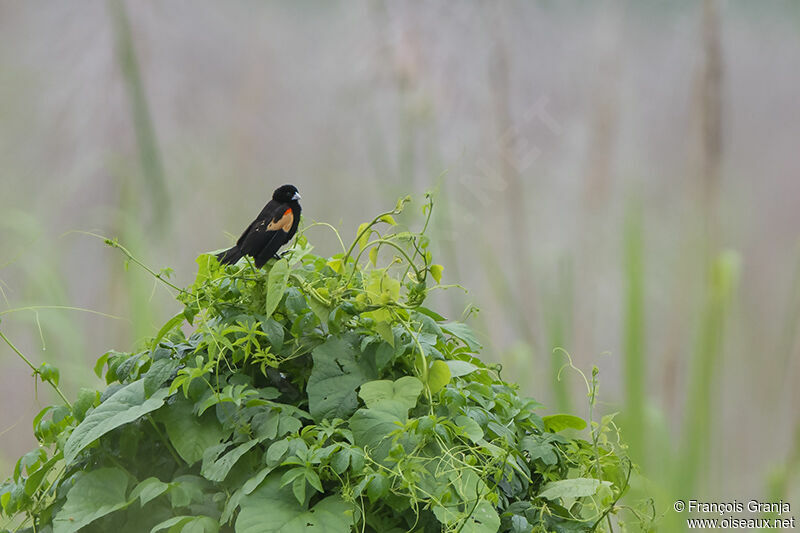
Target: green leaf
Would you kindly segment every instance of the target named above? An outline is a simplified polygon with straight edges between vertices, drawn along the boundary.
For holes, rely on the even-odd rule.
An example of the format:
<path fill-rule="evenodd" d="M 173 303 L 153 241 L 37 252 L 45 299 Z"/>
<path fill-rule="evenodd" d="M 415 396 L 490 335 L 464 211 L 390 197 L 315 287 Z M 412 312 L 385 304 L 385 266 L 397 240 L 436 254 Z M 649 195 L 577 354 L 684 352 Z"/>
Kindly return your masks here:
<path fill-rule="evenodd" d="M 344 272 L 344 268 L 341 257 L 336 259 L 331 259 L 326 263 L 331 269 L 340 274 Z"/>
<path fill-rule="evenodd" d="M 462 533 L 497 533 L 500 527 L 501 521 L 493 505 L 487 501 L 482 499 L 475 507 L 473 503 L 468 503 L 466 507 L 473 512 L 469 513 L 460 511 L 455 507 L 434 506 L 433 510 L 436 517 L 443 525 L 455 527 Z"/>
<path fill-rule="evenodd" d="M 203 458 L 205 450 L 218 444 L 225 437 L 226 432 L 213 413 L 205 413 L 199 417 L 195 416 L 193 412 L 193 404 L 182 396 L 178 395 L 173 403 L 166 409 L 159 411 L 157 418 L 166 428 L 168 438 L 181 458 L 190 466 Z"/>
<path fill-rule="evenodd" d="M 155 477 L 149 477 L 138 484 L 132 491 L 128 499 L 132 501 L 139 498 L 141 506 L 143 506 L 168 490 L 169 486 L 168 484 L 161 481 Z"/>
<path fill-rule="evenodd" d="M 210 448 L 204 453 L 203 462 L 201 472 L 204 477 L 210 481 L 221 482 L 226 478 L 231 469 L 242 456 L 256 445 L 259 441 L 254 439 L 243 443 L 237 446 L 230 451 L 219 457 L 219 453 L 228 447 L 227 443 L 220 444 L 216 447 Z"/>
<path fill-rule="evenodd" d="M 386 214 L 381 216 L 379 220 L 384 222 L 392 226 L 396 226 L 397 224 L 393 217 L 389 214 Z"/>
<path fill-rule="evenodd" d="M 558 458 L 556 451 L 553 445 L 547 442 L 542 441 L 540 436 L 525 436 L 521 441 L 520 448 L 528 453 L 531 461 L 540 460 L 546 465 L 551 466 L 557 464 Z"/>
<path fill-rule="evenodd" d="M 433 507 L 434 516 L 444 525 L 463 532 L 476 533 L 496 533 L 500 528 L 500 519 L 493 505 L 483 497 L 489 493 L 489 489 L 476 472 L 471 470 L 457 471 L 449 473 L 449 484 L 453 491 L 449 494 L 455 497 L 443 499 L 443 503 Z M 475 501 L 478 497 L 477 505 Z"/>
<path fill-rule="evenodd" d="M 151 529 L 149 533 L 155 533 L 159 531 L 166 530 L 170 533 L 218 533 L 220 526 L 218 521 L 208 516 L 178 516 L 166 520 L 158 524 Z"/>
<path fill-rule="evenodd" d="M 159 408 L 164 404 L 164 400 L 168 395 L 168 389 L 162 389 L 153 394 L 150 398 L 146 398 L 144 391 L 144 381 L 140 379 L 123 387 L 94 410 L 75 428 L 65 444 L 64 453 L 65 461 L 68 465 L 72 463 L 80 451 L 100 437 L 118 427 L 133 421 Z"/>
<path fill-rule="evenodd" d="M 597 492 L 601 485 L 612 485 L 607 481 L 602 481 L 592 478 L 575 478 L 548 482 L 537 496 L 550 500 L 555 500 L 561 498 L 576 498 L 592 496 Z"/>
<path fill-rule="evenodd" d="M 416 308 L 416 311 L 427 316 L 431 318 L 436 322 L 442 322 L 447 319 L 445 317 L 426 307 L 421 306 Z"/>
<path fill-rule="evenodd" d="M 436 360 L 432 364 L 429 370 L 427 383 L 431 393 L 436 394 L 445 387 L 451 378 L 450 368 L 444 361 Z"/>
<path fill-rule="evenodd" d="M 378 502 L 385 497 L 389 490 L 390 484 L 386 476 L 379 473 L 375 473 L 370 478 L 367 487 L 367 494 L 371 502 Z"/>
<path fill-rule="evenodd" d="M 323 499 L 309 509 L 299 504 L 288 487 L 282 489 L 280 475 L 272 474 L 255 492 L 242 498 L 240 506 L 240 511 L 235 524 L 235 533 L 350 533 L 355 522 L 353 508 L 338 495 L 333 495 Z"/>
<path fill-rule="evenodd" d="M 484 437 L 484 433 L 480 425 L 473 419 L 463 415 L 460 415 L 455 418 L 454 422 L 472 442 L 477 443 Z"/>
<path fill-rule="evenodd" d="M 441 329 L 463 341 L 473 352 L 479 351 L 482 347 L 475 336 L 470 327 L 463 323 L 457 322 L 452 322 L 445 324 L 441 324 Z"/>
<path fill-rule="evenodd" d="M 368 254 L 370 263 L 374 266 L 376 266 L 377 262 L 378 254 L 379 250 L 378 246 L 374 246 L 369 250 Z"/>
<path fill-rule="evenodd" d="M 341 337 L 332 337 L 312 351 L 314 366 L 307 385 L 310 413 L 315 422 L 324 419 L 347 418 L 355 411 L 358 405 L 356 389 L 365 382 L 375 377 L 373 371 L 356 361 L 356 356 L 359 352 L 358 347 L 359 337 L 354 334 L 347 334 Z"/>
<path fill-rule="evenodd" d="M 393 332 L 392 327 L 390 323 L 386 321 L 381 321 L 376 323 L 374 327 L 375 331 L 379 334 L 382 339 L 387 342 L 390 346 L 395 347 L 395 341 Z"/>
<path fill-rule="evenodd" d="M 44 463 L 37 469 L 34 472 L 30 473 L 24 484 L 25 492 L 26 496 L 32 496 L 34 493 L 40 486 L 45 477 L 49 474 L 54 465 L 62 458 L 60 453 L 59 453 Z"/>
<path fill-rule="evenodd" d="M 266 318 L 270 317 L 278 306 L 286 290 L 289 274 L 289 267 L 286 259 L 279 259 L 272 267 L 268 275 L 267 284 L 266 309 Z"/>
<path fill-rule="evenodd" d="M 181 311 L 168 320 L 157 333 L 151 344 L 151 350 L 155 350 L 161 340 L 172 330 L 176 327 L 183 323 L 185 319 L 184 311 Z"/>
<path fill-rule="evenodd" d="M 145 394 L 150 395 L 163 385 L 171 376 L 175 372 L 179 365 L 179 361 L 169 358 L 164 358 L 152 362 L 150 367 L 143 377 Z"/>
<path fill-rule="evenodd" d="M 114 353 L 110 351 L 104 354 L 98 358 L 93 368 L 94 372 L 98 378 L 102 378 L 102 372 L 108 360 Z"/>
<path fill-rule="evenodd" d="M 190 506 L 194 502 L 199 502 L 205 497 L 201 485 L 205 479 L 195 475 L 184 475 L 176 478 L 169 484 L 170 488 L 169 492 L 170 502 L 173 509 L 181 508 Z"/>
<path fill-rule="evenodd" d="M 352 431 L 355 444 L 370 451 L 370 456 L 381 462 L 386 457 L 393 444 L 391 435 L 402 428 L 407 419 L 407 409 L 396 404 L 394 409 L 388 408 L 393 404 L 389 402 L 378 409 L 359 409 L 352 417 L 350 421 L 350 427 Z"/>
<path fill-rule="evenodd" d="M 67 498 L 63 508 L 57 513 L 53 521 L 53 533 L 72 533 L 80 530 L 95 520 L 127 506 L 126 494 L 128 483 L 128 474 L 117 467 L 95 469 L 81 476 L 67 494 Z"/>
<path fill-rule="evenodd" d="M 573 415 L 565 414 L 556 414 L 542 417 L 546 430 L 554 433 L 569 429 L 582 430 L 586 428 L 587 424 L 583 419 Z"/>
<path fill-rule="evenodd" d="M 395 402 L 407 410 L 413 408 L 416 404 L 419 396 L 423 389 L 423 385 L 421 381 L 415 377 L 411 376 L 404 376 L 396 381 L 384 380 L 371 381 L 363 384 L 358 394 L 362 399 L 368 408 L 379 408 L 387 402 Z"/>
<path fill-rule="evenodd" d="M 480 368 L 472 363 L 466 361 L 458 360 L 449 360 L 445 362 L 449 368 L 452 377 L 460 377 L 472 373 Z"/>
<path fill-rule="evenodd" d="M 429 268 L 431 275 L 435 279 L 437 283 L 441 283 L 441 280 L 444 268 L 441 264 L 432 264 Z"/>
<path fill-rule="evenodd" d="M 322 302 L 318 300 L 310 293 L 307 298 L 307 302 L 312 311 L 317 317 L 321 324 L 327 324 L 331 309 Z"/>
<path fill-rule="evenodd" d="M 282 324 L 270 318 L 271 319 L 264 320 L 261 324 L 261 329 L 266 335 L 269 343 L 274 353 L 279 353 L 283 346 L 284 342 L 284 328 Z"/>
<path fill-rule="evenodd" d="M 258 488 L 265 479 L 275 468 L 271 466 L 268 466 L 261 469 L 256 475 L 252 477 L 247 480 L 242 487 L 242 493 L 246 495 L 251 493 Z"/>
<path fill-rule="evenodd" d="M 73 403 L 72 408 L 73 415 L 78 422 L 82 421 L 85 417 L 86 412 L 99 400 L 100 396 L 99 392 L 92 389 L 84 388 L 80 388 L 78 395 L 78 399 Z"/>
<path fill-rule="evenodd" d="M 364 250 L 368 244 L 371 236 L 372 231 L 368 229 L 369 227 L 369 223 L 363 223 L 359 225 L 359 227 L 356 235 L 360 235 L 358 243 L 360 250 Z"/>
<path fill-rule="evenodd" d="M 47 363 L 42 363 L 36 372 L 37 372 L 42 381 L 48 381 L 52 383 L 57 386 L 59 382 L 60 375 L 60 371 L 55 367 Z"/>

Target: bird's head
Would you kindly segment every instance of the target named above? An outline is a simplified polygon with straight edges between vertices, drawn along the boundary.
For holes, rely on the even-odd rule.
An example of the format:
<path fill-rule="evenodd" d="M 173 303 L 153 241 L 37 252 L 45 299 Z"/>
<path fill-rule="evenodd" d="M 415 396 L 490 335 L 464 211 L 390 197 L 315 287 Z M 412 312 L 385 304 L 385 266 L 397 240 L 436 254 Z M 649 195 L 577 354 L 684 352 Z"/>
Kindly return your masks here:
<path fill-rule="evenodd" d="M 280 187 L 275 190 L 273 194 L 273 199 L 279 202 L 286 203 L 299 200 L 301 197 L 296 187 L 292 185 L 287 184 Z"/>

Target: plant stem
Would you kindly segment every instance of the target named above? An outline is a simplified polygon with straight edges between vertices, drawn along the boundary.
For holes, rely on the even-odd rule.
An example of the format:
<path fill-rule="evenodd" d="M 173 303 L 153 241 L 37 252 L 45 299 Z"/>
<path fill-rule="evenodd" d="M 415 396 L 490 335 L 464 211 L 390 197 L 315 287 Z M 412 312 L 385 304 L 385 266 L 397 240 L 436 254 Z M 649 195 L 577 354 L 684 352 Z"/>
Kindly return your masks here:
<path fill-rule="evenodd" d="M 5 336 L 1 330 L 0 332 L 0 338 L 23 360 L 33 371 L 35 375 L 40 375 L 38 370 L 28 358 Z M 57 385 L 49 380 L 43 380 L 50 384 L 68 407 L 72 410 L 72 405 Z"/>

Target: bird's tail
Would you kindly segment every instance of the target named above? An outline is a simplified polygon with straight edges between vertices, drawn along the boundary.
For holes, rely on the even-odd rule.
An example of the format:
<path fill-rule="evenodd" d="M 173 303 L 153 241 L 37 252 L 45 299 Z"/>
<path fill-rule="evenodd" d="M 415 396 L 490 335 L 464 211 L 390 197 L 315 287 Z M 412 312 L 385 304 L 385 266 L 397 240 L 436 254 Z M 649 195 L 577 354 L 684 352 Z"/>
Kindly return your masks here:
<path fill-rule="evenodd" d="M 243 255 L 241 251 L 238 246 L 234 246 L 226 251 L 220 253 L 216 256 L 220 264 L 235 264 Z"/>

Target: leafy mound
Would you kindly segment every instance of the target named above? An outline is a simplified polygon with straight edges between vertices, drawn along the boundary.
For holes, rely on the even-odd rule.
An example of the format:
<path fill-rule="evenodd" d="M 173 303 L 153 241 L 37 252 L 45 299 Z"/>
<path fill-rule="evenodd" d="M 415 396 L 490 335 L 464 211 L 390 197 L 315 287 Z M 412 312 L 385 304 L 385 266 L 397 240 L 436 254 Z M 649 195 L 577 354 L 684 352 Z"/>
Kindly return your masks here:
<path fill-rule="evenodd" d="M 48 406 L 33 420 L 40 447 L 21 458 L 12 477 L 0 487 L 3 514 L 24 518 L 26 531 L 67 533 L 77 531 L 153 532 L 349 532 L 458 531 L 465 533 L 552 531 L 588 531 L 612 525 L 606 518 L 627 487 L 630 465 L 607 440 L 608 422 L 591 427 L 592 443 L 560 432 L 585 429 L 585 421 L 571 415 L 538 416 L 538 402 L 518 396 L 517 387 L 501 380 L 496 369 L 477 358 L 479 343 L 465 323 L 451 322 L 422 305 L 429 291 L 439 286 L 443 267 L 433 264 L 424 232 L 396 231 L 394 216 L 404 209 L 406 198 L 393 209 L 362 225 L 350 250 L 328 259 L 315 255 L 303 234 L 283 257 L 258 271 L 245 261 L 222 268 L 211 254 L 199 256 L 197 281 L 178 295 L 184 307 L 142 350 L 132 353 L 109 352 L 99 359 L 95 371 L 109 383 L 104 392 L 83 389 L 74 405 Z M 427 229 L 432 203 L 429 198 L 423 209 Z"/>

